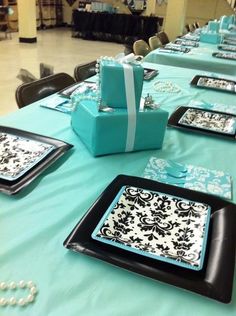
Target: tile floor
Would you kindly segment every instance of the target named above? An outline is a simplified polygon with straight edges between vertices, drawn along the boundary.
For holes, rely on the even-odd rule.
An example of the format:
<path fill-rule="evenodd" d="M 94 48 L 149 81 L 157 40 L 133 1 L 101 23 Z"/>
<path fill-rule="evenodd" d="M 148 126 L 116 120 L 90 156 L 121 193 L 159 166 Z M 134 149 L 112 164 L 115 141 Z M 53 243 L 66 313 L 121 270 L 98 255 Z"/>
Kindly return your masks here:
<path fill-rule="evenodd" d="M 121 52 L 123 52 L 124 48 L 122 44 L 94 41 L 89 41 L 71 37 L 71 28 L 58 28 L 56 29 L 40 30 L 37 34 L 37 43 L 31 44 L 23 43 L 19 43 L 18 37 L 18 33 L 12 33 L 12 39 L 4 39 L 4 33 L 0 33 L 0 64 L 0 115 L 4 115 L 18 109 L 15 100 L 15 88 L 23 82 L 15 77 L 17 76 L 21 68 L 26 69 L 32 73 L 35 77 L 39 78 L 39 65 L 41 62 L 54 66 L 54 73 L 61 72 L 66 72 L 73 76 L 74 67 L 78 64 L 96 59 L 102 55 L 113 56 Z"/>

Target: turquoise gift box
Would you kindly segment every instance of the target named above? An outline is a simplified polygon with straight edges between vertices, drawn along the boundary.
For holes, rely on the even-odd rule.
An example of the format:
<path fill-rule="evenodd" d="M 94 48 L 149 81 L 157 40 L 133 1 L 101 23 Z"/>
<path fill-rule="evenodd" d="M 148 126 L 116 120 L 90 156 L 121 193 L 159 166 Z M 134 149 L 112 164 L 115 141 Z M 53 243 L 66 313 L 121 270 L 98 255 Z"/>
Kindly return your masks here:
<path fill-rule="evenodd" d="M 98 112 L 96 101 L 86 100 L 81 100 L 71 115 L 71 124 L 73 129 L 80 139 L 86 146 L 93 156 L 98 156 L 115 153 L 126 152 L 127 137 L 128 131 L 128 115 L 126 109 L 118 108 L 111 112 Z M 136 126 L 134 136 L 134 143 L 132 151 L 146 150 L 151 149 L 158 149 L 162 147 L 164 137 L 169 113 L 161 109 L 152 110 L 140 111 L 136 113 Z"/>
<path fill-rule="evenodd" d="M 200 35 L 200 41 L 202 42 L 214 44 L 218 44 L 221 43 L 222 37 L 220 34 L 215 32 L 216 33 L 206 32 L 202 32 Z"/>
<path fill-rule="evenodd" d="M 126 89 L 124 69 L 124 65 L 129 65 L 133 70 L 134 87 L 135 99 L 136 108 L 139 108 L 141 98 L 142 90 L 143 85 L 144 71 L 143 67 L 139 64 L 122 64 L 121 62 L 114 60 L 101 60 L 100 69 L 101 91 L 101 99 L 103 104 L 110 107 L 117 108 L 127 108 L 127 96 L 126 94 L 130 92 L 130 86 L 127 92 Z"/>

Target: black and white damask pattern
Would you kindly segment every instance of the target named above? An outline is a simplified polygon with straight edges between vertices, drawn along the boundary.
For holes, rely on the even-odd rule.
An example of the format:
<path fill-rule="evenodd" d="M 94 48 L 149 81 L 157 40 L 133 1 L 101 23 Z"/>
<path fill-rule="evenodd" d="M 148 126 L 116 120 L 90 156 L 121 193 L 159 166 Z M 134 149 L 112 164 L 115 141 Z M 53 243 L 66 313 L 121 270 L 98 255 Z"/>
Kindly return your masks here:
<path fill-rule="evenodd" d="M 235 82 L 233 81 L 215 78 L 207 77 L 200 77 L 197 83 L 197 86 L 202 87 L 209 88 L 213 89 L 211 88 L 222 90 L 235 92 Z"/>
<path fill-rule="evenodd" d="M 134 187 L 126 186 L 118 201 L 113 208 L 108 210 L 105 215 L 96 228 L 92 235 L 94 239 L 147 256 L 164 261 L 197 270 L 201 269 L 203 262 L 205 249 L 205 241 L 207 237 L 208 223 L 210 208 L 208 205 L 168 195 L 163 193 L 150 191 Z"/>
<path fill-rule="evenodd" d="M 224 53 L 218 52 L 220 53 L 216 53 L 212 56 L 219 58 L 234 60 L 236 60 L 236 54 L 234 53 Z"/>
<path fill-rule="evenodd" d="M 179 124 L 184 125 L 190 126 L 213 131 L 222 133 L 227 134 L 235 134 L 236 122 L 236 118 L 228 114 L 223 114 L 206 111 L 199 109 L 188 109 L 184 114 L 179 121 Z"/>
<path fill-rule="evenodd" d="M 29 139 L 24 138 L 14 135 L 4 133 L 0 133 L 0 178 L 8 180 L 14 180 L 21 176 L 50 152 L 54 147 L 54 146 Z"/>

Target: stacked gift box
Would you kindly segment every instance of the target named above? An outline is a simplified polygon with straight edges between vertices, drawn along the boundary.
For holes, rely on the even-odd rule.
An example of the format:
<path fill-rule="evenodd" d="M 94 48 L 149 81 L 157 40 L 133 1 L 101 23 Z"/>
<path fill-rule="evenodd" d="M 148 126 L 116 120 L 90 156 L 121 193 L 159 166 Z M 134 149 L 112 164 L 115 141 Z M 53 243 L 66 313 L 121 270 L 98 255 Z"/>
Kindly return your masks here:
<path fill-rule="evenodd" d="M 127 62 L 127 58 L 118 60 L 106 59 L 100 59 L 99 84 L 100 104 L 95 100 L 84 98 L 80 96 L 73 96 L 73 101 L 75 105 L 75 109 L 72 113 L 72 128 L 86 146 L 93 156 L 142 150 L 157 149 L 162 147 L 165 132 L 169 113 L 161 109 L 140 109 L 140 104 L 143 84 L 144 70 L 141 64 L 131 61 Z M 101 111 L 99 107 L 101 105 L 107 111 Z"/>

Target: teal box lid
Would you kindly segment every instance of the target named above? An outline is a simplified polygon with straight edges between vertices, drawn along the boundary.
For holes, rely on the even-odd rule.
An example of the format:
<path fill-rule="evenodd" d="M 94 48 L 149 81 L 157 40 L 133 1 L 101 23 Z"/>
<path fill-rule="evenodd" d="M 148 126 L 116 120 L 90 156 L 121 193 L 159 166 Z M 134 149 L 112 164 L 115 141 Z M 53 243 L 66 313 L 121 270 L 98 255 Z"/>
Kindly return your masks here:
<path fill-rule="evenodd" d="M 202 32 L 200 35 L 200 41 L 202 42 L 214 44 L 218 44 L 221 43 L 222 36 L 218 33 Z"/>
<path fill-rule="evenodd" d="M 218 33 L 218 31 L 219 33 L 220 23 L 216 21 L 209 21 L 209 22 L 207 27 L 208 31 L 212 32 L 210 31 Z"/>
<path fill-rule="evenodd" d="M 89 100 L 82 100 L 71 115 L 71 124 L 73 129 L 80 139 L 86 146 L 93 156 L 97 156 L 116 153 L 125 152 L 126 150 L 126 146 L 128 126 L 128 115 L 126 109 L 117 108 L 112 112 L 100 112 L 98 111 L 96 102 Z M 133 150 L 134 151 L 153 149 L 158 149 L 162 147 L 164 137 L 168 118 L 168 112 L 161 109 L 149 110 L 142 112 L 138 112 L 136 116 L 136 121 L 135 138 Z"/>
<path fill-rule="evenodd" d="M 125 84 L 124 68 L 122 64 L 116 61 L 108 60 L 102 60 L 100 69 L 101 83 L 101 95 L 102 103 L 110 107 L 117 108 L 127 108 L 126 94 L 131 92 L 131 88 L 126 91 Z M 134 82 L 135 100 L 136 108 L 139 108 L 142 91 L 143 85 L 144 70 L 142 66 L 134 64 L 128 64 L 132 65 L 133 71 Z"/>

